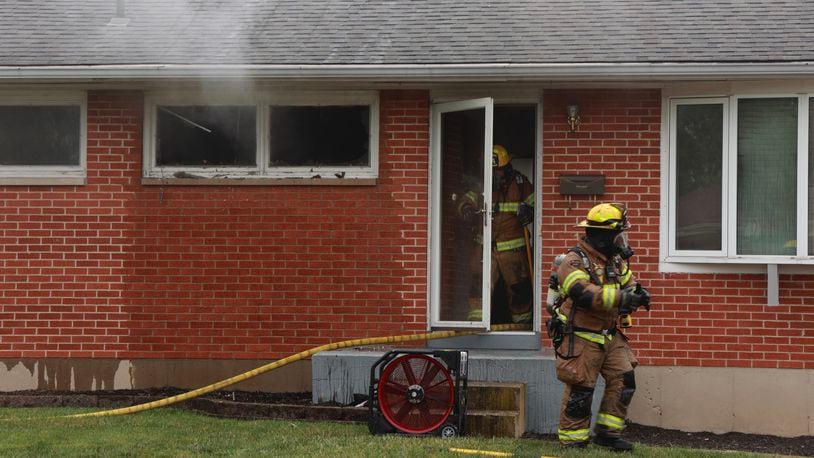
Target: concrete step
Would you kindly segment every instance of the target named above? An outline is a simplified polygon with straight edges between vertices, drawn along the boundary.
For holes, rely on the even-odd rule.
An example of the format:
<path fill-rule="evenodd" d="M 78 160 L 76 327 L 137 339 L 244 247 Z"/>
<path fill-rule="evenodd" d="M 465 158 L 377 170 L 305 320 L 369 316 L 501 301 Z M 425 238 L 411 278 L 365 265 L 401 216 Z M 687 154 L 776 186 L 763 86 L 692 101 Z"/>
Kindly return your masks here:
<path fill-rule="evenodd" d="M 525 383 L 498 382 L 476 381 L 469 381 L 467 392 L 467 409 L 480 410 L 507 411 L 519 411 L 525 407 Z"/>
<path fill-rule="evenodd" d="M 522 436 L 526 429 L 525 398 L 525 383 L 469 381 L 467 395 L 467 434 L 485 437 L 505 437 L 518 438 Z"/>
<path fill-rule="evenodd" d="M 466 434 L 471 436 L 492 437 L 520 438 L 523 434 L 525 430 L 525 424 L 519 412 L 503 411 L 467 410 L 466 421 Z"/>

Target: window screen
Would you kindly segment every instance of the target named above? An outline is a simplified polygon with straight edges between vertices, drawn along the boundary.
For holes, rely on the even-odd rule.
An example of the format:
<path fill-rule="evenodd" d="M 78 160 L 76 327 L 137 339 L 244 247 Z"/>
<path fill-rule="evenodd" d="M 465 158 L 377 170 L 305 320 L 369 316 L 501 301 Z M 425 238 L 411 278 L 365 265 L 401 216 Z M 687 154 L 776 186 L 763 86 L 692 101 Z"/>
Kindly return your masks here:
<path fill-rule="evenodd" d="M 737 156 L 737 255 L 794 255 L 796 251 L 796 230 L 797 104 L 797 98 L 762 98 L 758 99 L 740 99 L 738 103 Z"/>
<path fill-rule="evenodd" d="M 272 106 L 270 111 L 271 115 L 270 132 L 270 166 L 370 166 L 370 147 L 369 142 L 370 120 L 370 107 L 363 106 Z"/>
<path fill-rule="evenodd" d="M 699 104 L 678 105 L 676 116 L 676 232 L 676 250 L 722 250 L 722 183 L 723 171 L 722 167 L 723 151 L 723 103 Z"/>
<path fill-rule="evenodd" d="M 218 166 L 222 167 L 235 166 L 256 166 L 256 110 L 254 106 L 157 106 L 156 164 L 160 166 Z"/>
<path fill-rule="evenodd" d="M 80 166 L 81 133 L 80 106 L 0 106 L 0 165 L 11 166 Z"/>

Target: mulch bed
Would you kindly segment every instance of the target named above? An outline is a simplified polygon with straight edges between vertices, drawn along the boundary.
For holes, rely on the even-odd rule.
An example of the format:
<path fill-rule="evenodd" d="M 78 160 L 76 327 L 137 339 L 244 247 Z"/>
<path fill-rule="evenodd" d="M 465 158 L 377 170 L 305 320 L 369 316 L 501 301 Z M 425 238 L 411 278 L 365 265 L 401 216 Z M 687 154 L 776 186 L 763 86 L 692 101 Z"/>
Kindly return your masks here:
<path fill-rule="evenodd" d="M 273 393 L 230 391 L 219 391 L 181 403 L 176 406 L 220 417 L 247 419 L 269 418 L 366 422 L 368 414 L 367 407 L 357 407 L 363 399 L 356 399 L 352 405 L 342 405 L 338 403 L 312 404 L 311 393 Z M 787 438 L 765 435 L 734 433 L 719 434 L 707 433 L 692 433 L 635 424 L 629 424 L 624 437 L 632 442 L 656 446 L 726 450 L 801 456 L 814 456 L 814 436 Z M 165 398 L 186 392 L 176 388 L 79 392 L 33 391 L 22 391 L 0 394 L 0 407 L 78 407 L 113 408 L 133 405 Z M 523 437 L 532 439 L 555 440 L 555 436 L 527 433 Z"/>

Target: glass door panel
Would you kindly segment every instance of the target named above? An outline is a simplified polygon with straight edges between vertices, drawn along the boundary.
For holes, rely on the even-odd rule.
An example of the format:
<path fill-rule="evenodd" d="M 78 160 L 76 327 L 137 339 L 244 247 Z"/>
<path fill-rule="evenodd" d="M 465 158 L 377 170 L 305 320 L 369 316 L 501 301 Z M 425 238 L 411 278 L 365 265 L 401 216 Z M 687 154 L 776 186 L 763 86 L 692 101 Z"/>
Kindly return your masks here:
<path fill-rule="evenodd" d="M 433 105 L 433 177 L 432 218 L 431 326 L 438 327 L 490 328 L 490 288 L 488 274 L 490 267 L 489 247 L 491 242 L 491 193 L 484 193 L 484 189 L 491 189 L 491 159 L 493 103 L 489 98 Z"/>

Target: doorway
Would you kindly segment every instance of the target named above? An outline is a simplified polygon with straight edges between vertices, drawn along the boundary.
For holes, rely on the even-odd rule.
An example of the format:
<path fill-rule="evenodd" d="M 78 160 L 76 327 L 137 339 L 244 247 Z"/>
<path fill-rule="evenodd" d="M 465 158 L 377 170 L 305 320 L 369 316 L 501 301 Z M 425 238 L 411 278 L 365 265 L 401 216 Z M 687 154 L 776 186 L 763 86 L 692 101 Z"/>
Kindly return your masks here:
<path fill-rule="evenodd" d="M 495 272 L 506 268 L 495 254 L 498 241 L 506 246 L 501 240 L 502 223 L 494 230 L 493 223 L 516 209 L 519 202 L 507 202 L 496 192 L 489 192 L 502 179 L 493 176 L 492 159 L 492 145 L 503 145 L 511 157 L 510 168 L 525 177 L 537 196 L 537 189 L 540 113 L 539 102 L 495 103 L 490 97 L 437 104 L 432 105 L 431 217 L 430 327 L 436 329 L 482 329 L 488 336 L 516 341 L 519 335 L 526 344 L 512 343 L 511 348 L 539 348 L 540 314 L 540 288 L 535 280 L 535 256 L 540 204 L 532 196 L 535 217 L 520 235 L 520 244 L 511 248 L 523 262 L 528 276 L 523 298 L 531 303 L 531 319 L 526 332 L 489 332 L 492 325 L 512 322 L 518 315 L 509 303 L 512 296 L 517 305 L 518 289 L 516 278 L 509 275 L 514 284 L 507 284 L 505 274 L 496 276 Z M 475 218 L 462 219 L 462 205 L 477 202 Z M 500 348 L 502 344 L 489 343 L 482 339 L 476 339 L 487 348 Z"/>

